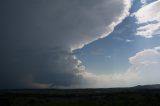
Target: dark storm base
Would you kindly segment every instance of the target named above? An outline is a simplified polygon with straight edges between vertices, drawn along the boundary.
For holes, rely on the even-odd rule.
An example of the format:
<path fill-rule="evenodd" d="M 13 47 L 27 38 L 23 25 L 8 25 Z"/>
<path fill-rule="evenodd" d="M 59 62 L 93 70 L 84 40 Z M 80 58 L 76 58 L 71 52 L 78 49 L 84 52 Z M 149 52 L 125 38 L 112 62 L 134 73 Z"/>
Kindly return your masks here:
<path fill-rule="evenodd" d="M 133 87 L 135 88 L 126 88 L 106 89 L 72 89 L 60 90 L 56 89 L 50 90 L 52 89 L 40 90 L 1 90 L 0 97 L 0 106 L 160 106 L 160 89 L 156 88 L 152 89 L 143 88 L 139 88 Z"/>

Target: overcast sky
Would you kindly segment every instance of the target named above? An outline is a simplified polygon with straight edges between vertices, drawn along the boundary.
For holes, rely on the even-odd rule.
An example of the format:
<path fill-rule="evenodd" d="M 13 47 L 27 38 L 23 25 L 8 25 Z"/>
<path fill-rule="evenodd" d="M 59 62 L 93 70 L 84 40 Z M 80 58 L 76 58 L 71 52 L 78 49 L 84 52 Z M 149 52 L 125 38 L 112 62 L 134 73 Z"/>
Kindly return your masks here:
<path fill-rule="evenodd" d="M 1 50 L 0 55 L 0 89 L 26 88 L 73 88 L 96 87 L 108 87 L 131 86 L 139 84 L 147 84 L 160 83 L 160 75 L 158 70 L 160 65 L 160 18 L 159 12 L 160 6 L 160 0 L 143 0 L 139 1 L 135 0 L 1 0 L 0 3 L 1 10 L 0 25 L 1 44 L 0 45 Z"/>

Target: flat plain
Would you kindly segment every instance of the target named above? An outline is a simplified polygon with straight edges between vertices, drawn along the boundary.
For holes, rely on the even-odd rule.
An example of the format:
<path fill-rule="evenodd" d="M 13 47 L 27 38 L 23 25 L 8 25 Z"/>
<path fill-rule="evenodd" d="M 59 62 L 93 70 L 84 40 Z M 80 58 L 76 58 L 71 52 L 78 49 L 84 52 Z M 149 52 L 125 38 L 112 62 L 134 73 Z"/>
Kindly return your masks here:
<path fill-rule="evenodd" d="M 131 88 L 119 88 L 99 89 L 31 89 L 11 90 L 0 90 L 0 106 L 160 106 L 160 90 L 159 88 L 141 87 L 133 87 Z"/>

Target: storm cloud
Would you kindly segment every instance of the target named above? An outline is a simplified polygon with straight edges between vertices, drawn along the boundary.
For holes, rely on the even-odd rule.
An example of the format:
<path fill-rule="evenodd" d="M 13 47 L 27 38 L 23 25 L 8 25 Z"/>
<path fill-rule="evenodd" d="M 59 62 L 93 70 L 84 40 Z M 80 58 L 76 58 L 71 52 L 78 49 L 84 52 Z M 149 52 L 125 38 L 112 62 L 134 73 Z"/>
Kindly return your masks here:
<path fill-rule="evenodd" d="M 1 13 L 1 19 L 0 17 L 1 25 L 1 29 L 0 33 L 1 37 L 0 42 L 1 42 L 0 46 L 1 50 L 0 55 L 0 88 L 35 88 L 58 87 L 79 87 L 83 86 L 85 79 L 80 73 L 86 72 L 85 68 L 80 61 L 74 55 L 74 50 L 78 49 L 91 42 L 100 38 L 106 37 L 108 35 L 114 30 L 115 26 L 119 24 L 129 13 L 129 9 L 131 5 L 131 1 L 127 0 L 4 0 L 0 1 Z"/>

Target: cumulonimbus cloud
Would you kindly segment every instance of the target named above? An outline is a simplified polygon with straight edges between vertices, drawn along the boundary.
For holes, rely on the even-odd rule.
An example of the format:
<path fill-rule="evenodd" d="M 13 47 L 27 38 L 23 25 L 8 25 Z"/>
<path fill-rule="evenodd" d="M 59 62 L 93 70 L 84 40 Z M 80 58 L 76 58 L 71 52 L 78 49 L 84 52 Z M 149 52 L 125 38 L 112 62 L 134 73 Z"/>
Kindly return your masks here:
<path fill-rule="evenodd" d="M 160 47 L 156 47 L 152 49 L 146 49 L 142 51 L 137 53 L 133 56 L 129 58 L 129 60 L 131 64 L 131 66 L 129 70 L 131 72 L 137 73 L 137 74 L 140 78 L 139 82 L 135 82 L 138 84 L 138 83 L 141 84 L 151 84 L 160 83 L 160 75 L 157 73 L 159 73 L 160 63 Z"/>
<path fill-rule="evenodd" d="M 80 48 L 89 43 L 100 38 L 102 38 L 110 34 L 114 30 L 115 26 L 119 24 L 129 13 L 129 9 L 131 5 L 131 0 L 6 0 L 0 2 L 1 10 L 1 36 L 2 36 L 0 40 L 2 44 L 0 45 L 1 49 L 0 58 L 1 56 L 0 77 L 1 77 L 0 84 L 1 88 L 22 88 L 34 86 L 44 87 L 67 86 L 74 86 L 81 85 L 84 77 L 76 74 L 85 71 L 84 67 L 80 61 L 73 55 L 73 50 Z"/>

